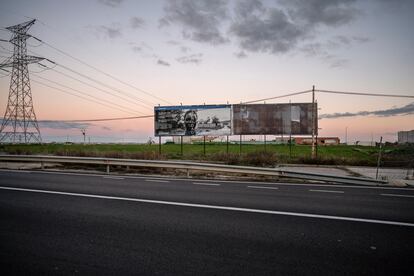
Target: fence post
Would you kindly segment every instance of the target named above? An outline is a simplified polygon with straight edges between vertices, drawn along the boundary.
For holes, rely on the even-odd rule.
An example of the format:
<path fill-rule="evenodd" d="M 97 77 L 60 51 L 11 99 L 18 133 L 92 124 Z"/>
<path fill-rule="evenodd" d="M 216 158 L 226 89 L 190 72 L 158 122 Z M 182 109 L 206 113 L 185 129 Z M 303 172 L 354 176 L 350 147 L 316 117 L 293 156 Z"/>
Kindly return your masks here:
<path fill-rule="evenodd" d="M 159 155 L 161 155 L 161 136 L 159 136 Z"/>

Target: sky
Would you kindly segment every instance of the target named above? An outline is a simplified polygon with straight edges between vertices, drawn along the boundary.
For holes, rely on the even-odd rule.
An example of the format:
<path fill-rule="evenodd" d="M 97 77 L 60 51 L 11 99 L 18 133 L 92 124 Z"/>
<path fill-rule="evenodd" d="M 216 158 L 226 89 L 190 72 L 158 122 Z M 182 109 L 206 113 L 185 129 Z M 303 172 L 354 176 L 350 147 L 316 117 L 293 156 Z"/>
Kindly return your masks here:
<path fill-rule="evenodd" d="M 132 142 L 144 142 L 155 135 L 153 118 L 117 121 L 80 123 L 64 121 L 75 120 L 124 117 L 153 114 L 153 105 L 222 104 L 262 99 L 311 89 L 314 84 L 316 89 L 404 95 L 414 96 L 414 31 L 414 1 L 404 0 L 211 0 L 104 0 L 72 1 L 40 0 L 34 1 L 0 0 L 0 39 L 10 39 L 10 33 L 3 28 L 36 18 L 36 22 L 28 32 L 43 42 L 30 38 L 27 42 L 29 54 L 44 57 L 54 62 L 42 61 L 43 66 L 35 64 L 29 65 L 34 106 L 44 141 L 82 141 L 81 128 L 87 128 L 87 137 L 93 141 Z M 344 142 L 346 129 L 348 142 L 378 140 L 381 135 L 388 141 L 395 141 L 397 131 L 414 129 L 414 98 L 369 97 L 316 93 L 318 105 L 320 136 L 338 136 Z M 11 78 L 3 71 L 0 75 L 0 117 L 5 111 Z M 311 102 L 311 94 L 271 100 L 265 103 Z M 6 42 L 0 42 L 0 62 L 11 55 L 12 46 Z"/>

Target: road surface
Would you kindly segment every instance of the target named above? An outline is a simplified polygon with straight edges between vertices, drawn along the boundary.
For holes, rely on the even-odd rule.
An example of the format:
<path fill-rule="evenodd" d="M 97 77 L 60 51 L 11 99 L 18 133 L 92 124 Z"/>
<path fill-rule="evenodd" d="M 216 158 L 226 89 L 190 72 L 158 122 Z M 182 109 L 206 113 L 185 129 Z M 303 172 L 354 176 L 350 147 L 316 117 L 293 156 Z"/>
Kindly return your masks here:
<path fill-rule="evenodd" d="M 237 182 L 158 178 L 75 174 L 51 172 L 33 172 L 0 170 L 0 268 L 3 275 L 26 274 L 163 275 L 408 275 L 414 275 L 414 189 L 396 188 L 358 187 L 345 185 L 331 185 Z"/>

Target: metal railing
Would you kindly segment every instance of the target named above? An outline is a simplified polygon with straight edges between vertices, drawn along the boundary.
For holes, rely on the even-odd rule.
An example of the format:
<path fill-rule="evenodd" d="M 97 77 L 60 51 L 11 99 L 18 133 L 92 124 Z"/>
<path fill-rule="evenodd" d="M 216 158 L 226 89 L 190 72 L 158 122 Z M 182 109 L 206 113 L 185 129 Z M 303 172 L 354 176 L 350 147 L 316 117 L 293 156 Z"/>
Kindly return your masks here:
<path fill-rule="evenodd" d="M 40 163 L 43 170 L 45 163 L 61 163 L 82 164 L 105 165 L 107 174 L 110 174 L 110 166 L 140 167 L 178 169 L 186 171 L 189 178 L 191 171 L 203 171 L 225 173 L 231 173 L 257 175 L 268 176 L 283 177 L 299 179 L 337 183 L 346 184 L 371 185 L 383 185 L 388 183 L 387 181 L 368 178 L 312 173 L 287 170 L 279 168 L 265 168 L 206 163 L 189 162 L 179 161 L 149 160 L 117 159 L 113 158 L 87 157 L 57 156 L 34 155 L 0 155 L 0 161 L 25 162 L 31 162 Z"/>

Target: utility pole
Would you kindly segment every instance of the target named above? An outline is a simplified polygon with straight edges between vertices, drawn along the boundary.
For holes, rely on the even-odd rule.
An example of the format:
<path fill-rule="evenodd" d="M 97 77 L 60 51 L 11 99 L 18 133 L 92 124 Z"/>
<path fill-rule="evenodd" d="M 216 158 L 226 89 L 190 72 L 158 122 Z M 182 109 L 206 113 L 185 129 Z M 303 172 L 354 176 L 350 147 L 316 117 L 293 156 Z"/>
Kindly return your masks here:
<path fill-rule="evenodd" d="M 348 127 L 345 127 L 345 144 L 348 145 Z"/>
<path fill-rule="evenodd" d="M 8 41 L 14 45 L 13 56 L 4 63 L 0 64 L 0 69 L 10 67 L 12 68 L 8 100 L 6 109 L 2 124 L 0 128 L 0 142 L 22 143 L 29 143 L 33 142 L 38 143 L 42 142 L 41 136 L 33 106 L 28 67 L 28 64 L 37 63 L 45 58 L 27 55 L 26 40 L 32 36 L 26 33 L 35 22 L 35 19 L 32 20 L 16 25 L 5 28 L 12 33 L 12 38 Z"/>
<path fill-rule="evenodd" d="M 86 142 L 86 129 L 81 129 L 81 130 L 83 137 L 83 144 L 87 143 Z"/>
<path fill-rule="evenodd" d="M 312 158 L 314 158 L 316 157 L 315 144 L 315 118 L 316 120 L 315 111 L 316 113 L 315 106 L 315 87 L 313 84 L 312 93 L 312 145 L 311 154 Z"/>

